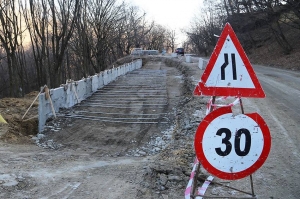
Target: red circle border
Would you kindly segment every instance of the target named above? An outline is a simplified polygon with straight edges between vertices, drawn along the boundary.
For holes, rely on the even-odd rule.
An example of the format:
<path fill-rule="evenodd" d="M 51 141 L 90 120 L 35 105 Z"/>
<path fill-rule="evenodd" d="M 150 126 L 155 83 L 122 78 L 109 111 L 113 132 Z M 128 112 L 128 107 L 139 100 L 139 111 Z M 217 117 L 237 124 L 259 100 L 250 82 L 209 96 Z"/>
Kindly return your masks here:
<path fill-rule="evenodd" d="M 257 170 L 263 165 L 267 158 L 270 152 L 271 146 L 271 135 L 268 127 L 263 118 L 257 113 L 244 114 L 252 119 L 258 124 L 261 129 L 263 136 L 264 140 L 264 144 L 262 152 L 258 159 L 253 165 L 246 169 L 242 171 L 234 173 L 228 173 L 217 169 L 212 165 L 209 162 L 206 158 L 202 147 L 202 143 L 204 134 L 209 124 L 215 119 L 223 114 L 232 113 L 231 107 L 222 107 L 212 112 L 205 117 L 198 127 L 195 136 L 194 144 L 196 155 L 199 161 L 207 171 L 213 175 L 222 179 L 229 180 L 235 180 L 243 178 L 249 176 Z"/>

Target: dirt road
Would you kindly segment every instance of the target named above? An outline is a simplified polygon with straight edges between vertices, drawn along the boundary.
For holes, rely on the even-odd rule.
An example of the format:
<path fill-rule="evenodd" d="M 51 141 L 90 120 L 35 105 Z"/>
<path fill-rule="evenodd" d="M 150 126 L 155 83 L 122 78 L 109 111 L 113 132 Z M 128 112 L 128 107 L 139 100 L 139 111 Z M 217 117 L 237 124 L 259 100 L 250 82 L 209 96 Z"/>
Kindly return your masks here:
<path fill-rule="evenodd" d="M 145 65 L 140 69 L 120 78 L 74 108 L 60 111 L 58 118 L 47 123 L 47 130 L 33 139 L 33 144 L 16 145 L 0 142 L 0 198 L 107 198 L 111 199 L 124 198 L 183 198 L 194 158 L 193 141 L 195 131 L 205 114 L 205 107 L 208 97 L 193 97 L 192 92 L 202 73 L 197 67 L 197 63 L 191 63 L 187 64 L 177 59 L 166 59 L 150 57 Z M 253 175 L 255 192 L 259 198 L 299 198 L 300 188 L 298 181 L 300 174 L 298 167 L 300 162 L 298 141 L 299 131 L 299 117 L 290 113 L 281 100 L 278 95 L 284 95 L 272 89 L 265 88 L 267 99 L 243 99 L 245 107 L 245 112 L 258 112 L 265 120 L 269 126 L 272 136 L 272 150 L 264 166 Z M 290 89 L 289 83 L 285 84 L 280 78 L 258 71 L 258 75 L 263 87 L 273 86 L 280 81 L 280 91 L 286 91 Z M 207 194 L 214 196 L 228 195 L 233 196 L 240 196 L 237 192 L 214 185 L 210 185 Z M 236 181 L 225 183 L 244 190 L 249 190 L 249 178 Z M 299 87 L 295 84 L 294 90 L 299 91 Z"/>
<path fill-rule="evenodd" d="M 272 137 L 272 145 L 271 152 L 268 159 L 260 171 L 257 172 L 258 180 L 257 178 L 256 188 L 267 186 L 261 194 L 265 196 L 277 198 L 299 198 L 300 192 L 300 186 L 299 182 L 300 176 L 300 171 L 299 167 L 300 163 L 300 108 L 300 73 L 296 71 L 288 71 L 274 68 L 259 66 L 253 66 L 267 96 L 265 99 L 247 99 L 245 100 L 249 110 L 252 110 L 260 113 L 267 123 L 270 129 Z"/>
<path fill-rule="evenodd" d="M 149 163 L 155 161 L 155 156 L 163 150 L 171 140 L 174 129 L 175 113 L 174 108 L 177 104 L 181 95 L 182 74 L 174 67 L 168 67 L 161 61 L 150 60 L 142 69 L 128 74 L 100 90 L 87 100 L 72 109 L 61 111 L 59 118 L 47 123 L 47 130 L 32 139 L 36 140 L 38 146 L 34 145 L 12 145 L 5 143 L 1 143 L 0 151 L 1 155 L 0 198 L 137 198 L 139 185 L 143 182 L 142 176 L 149 167 Z"/>

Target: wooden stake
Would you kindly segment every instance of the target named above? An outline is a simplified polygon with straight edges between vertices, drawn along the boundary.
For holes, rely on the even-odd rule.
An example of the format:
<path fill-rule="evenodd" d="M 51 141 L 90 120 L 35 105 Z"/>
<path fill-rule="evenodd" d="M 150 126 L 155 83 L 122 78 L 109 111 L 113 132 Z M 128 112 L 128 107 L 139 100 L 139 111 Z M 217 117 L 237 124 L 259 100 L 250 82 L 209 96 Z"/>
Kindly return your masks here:
<path fill-rule="evenodd" d="M 45 87 L 42 89 L 41 90 L 36 97 L 33 102 L 32 102 L 30 106 L 25 113 L 22 118 L 22 121 L 32 106 L 39 96 L 44 89 Z"/>
<path fill-rule="evenodd" d="M 46 86 L 45 87 L 45 95 L 48 96 L 50 103 L 52 111 L 53 114 L 56 119 L 56 115 L 55 111 L 51 97 L 49 88 Z"/>

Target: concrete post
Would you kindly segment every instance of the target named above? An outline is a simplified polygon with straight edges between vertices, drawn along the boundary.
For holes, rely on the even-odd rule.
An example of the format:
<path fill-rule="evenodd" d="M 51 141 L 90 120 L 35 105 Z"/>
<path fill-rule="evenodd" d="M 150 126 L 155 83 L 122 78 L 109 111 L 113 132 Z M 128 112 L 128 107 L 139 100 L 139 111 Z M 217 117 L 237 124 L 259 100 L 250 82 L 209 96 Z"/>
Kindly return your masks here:
<path fill-rule="evenodd" d="M 191 63 L 191 56 L 189 55 L 187 55 L 185 56 L 186 60 L 187 63 Z"/>
<path fill-rule="evenodd" d="M 198 66 L 202 71 L 203 69 L 203 59 L 201 58 L 199 58 L 199 62 Z"/>

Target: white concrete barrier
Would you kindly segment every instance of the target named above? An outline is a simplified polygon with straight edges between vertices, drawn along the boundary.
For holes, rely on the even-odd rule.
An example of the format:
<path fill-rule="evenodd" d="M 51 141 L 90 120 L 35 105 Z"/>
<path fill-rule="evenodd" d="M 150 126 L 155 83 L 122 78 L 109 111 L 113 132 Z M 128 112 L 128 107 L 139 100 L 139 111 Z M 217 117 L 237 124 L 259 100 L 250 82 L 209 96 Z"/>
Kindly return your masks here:
<path fill-rule="evenodd" d="M 101 72 L 93 76 L 77 81 L 71 81 L 64 85 L 58 88 L 52 89 L 49 91 L 55 112 L 58 112 L 60 108 L 69 108 L 75 105 L 90 96 L 99 89 L 113 81 L 117 79 L 118 76 L 124 75 L 129 72 L 138 69 L 142 67 L 142 60 L 138 59 L 128 64 L 125 64 L 116 68 L 115 68 Z M 38 109 L 39 119 L 39 132 L 43 131 L 47 119 L 53 116 L 53 114 L 51 106 L 50 99 L 46 99 L 45 93 L 41 93 L 39 97 L 39 105 Z"/>
<path fill-rule="evenodd" d="M 172 52 L 171 57 L 177 57 L 177 53 L 173 53 Z"/>
<path fill-rule="evenodd" d="M 199 69 L 203 70 L 203 59 L 201 58 L 199 58 L 199 62 L 198 65 Z"/>
<path fill-rule="evenodd" d="M 192 62 L 191 57 L 190 55 L 185 55 L 186 61 L 187 63 L 191 63 Z"/>
<path fill-rule="evenodd" d="M 157 50 L 142 50 L 143 54 L 146 55 L 158 55 L 159 53 L 159 51 Z"/>
<path fill-rule="evenodd" d="M 140 55 L 138 56 L 143 55 L 158 55 L 159 53 L 159 51 L 157 50 L 143 50 L 140 48 L 134 48 L 131 53 L 131 55 Z"/>
<path fill-rule="evenodd" d="M 205 60 L 201 58 L 199 58 L 199 60 L 198 67 L 202 70 L 204 70 L 206 67 L 208 63 L 207 60 Z"/>

